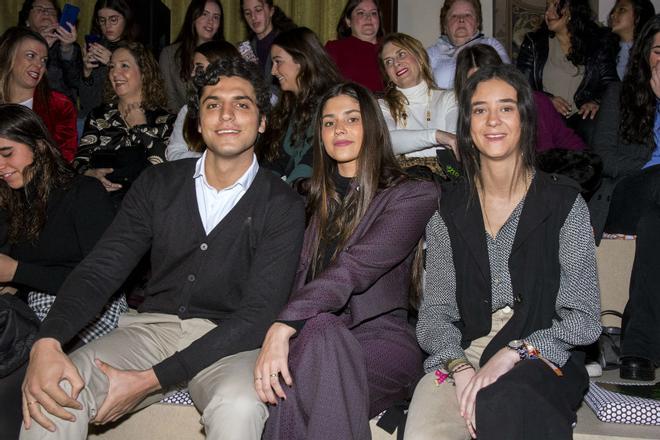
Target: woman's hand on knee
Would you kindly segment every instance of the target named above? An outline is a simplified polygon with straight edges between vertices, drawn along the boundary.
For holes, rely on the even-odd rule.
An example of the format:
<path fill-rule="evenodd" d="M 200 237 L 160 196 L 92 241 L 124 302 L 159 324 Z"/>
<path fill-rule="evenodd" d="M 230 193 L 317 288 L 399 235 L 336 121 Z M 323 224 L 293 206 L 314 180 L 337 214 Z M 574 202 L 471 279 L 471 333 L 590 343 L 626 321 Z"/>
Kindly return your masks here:
<path fill-rule="evenodd" d="M 483 388 L 495 382 L 503 375 L 510 371 L 519 360 L 519 355 L 514 351 L 506 347 L 501 349 L 477 372 L 474 375 L 463 391 L 459 402 L 460 414 L 467 421 L 469 429 L 472 424 L 471 435 L 476 438 L 475 410 L 477 393 Z"/>
<path fill-rule="evenodd" d="M 286 399 L 286 395 L 281 386 L 280 379 L 280 374 L 284 381 L 288 386 L 292 386 L 293 382 L 288 367 L 289 339 L 295 334 L 296 330 L 292 327 L 282 323 L 275 323 L 270 328 L 267 333 L 255 366 L 254 375 L 254 379 L 255 389 L 261 400 L 266 403 L 277 404 L 278 398 L 282 399 Z"/>
<path fill-rule="evenodd" d="M 455 388 L 457 400 L 460 405 L 462 397 L 467 387 L 471 382 L 476 373 L 472 367 L 467 369 L 459 372 L 454 375 Z M 466 420 L 466 423 L 468 430 L 473 438 L 476 437 L 476 432 L 471 420 Z"/>
<path fill-rule="evenodd" d="M 30 428 L 32 419 L 49 431 L 55 431 L 55 426 L 49 418 L 44 415 L 42 408 L 48 413 L 64 420 L 75 421 L 75 416 L 63 408 L 82 409 L 82 405 L 76 399 L 85 385 L 76 367 L 65 353 L 61 349 L 60 343 L 48 337 L 35 342 L 30 355 L 30 360 L 22 386 L 22 408 L 24 425 L 26 429 Z M 68 381 L 71 386 L 71 394 L 70 396 L 59 386 L 62 380 Z"/>

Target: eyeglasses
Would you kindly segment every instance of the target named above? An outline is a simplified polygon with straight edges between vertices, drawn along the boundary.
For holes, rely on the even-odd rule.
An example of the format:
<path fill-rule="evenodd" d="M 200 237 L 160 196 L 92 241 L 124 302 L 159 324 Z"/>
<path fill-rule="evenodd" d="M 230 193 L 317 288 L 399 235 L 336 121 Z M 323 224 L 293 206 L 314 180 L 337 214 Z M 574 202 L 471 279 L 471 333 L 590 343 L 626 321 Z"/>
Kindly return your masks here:
<path fill-rule="evenodd" d="M 104 27 L 109 23 L 113 25 L 117 25 L 122 17 L 121 15 L 113 15 L 107 18 L 103 17 L 98 17 L 97 20 L 99 26 Z"/>
<path fill-rule="evenodd" d="M 39 6 L 35 6 L 31 9 L 33 10 L 38 14 L 47 16 L 56 17 L 57 15 L 57 10 L 54 8 L 47 8 Z"/>

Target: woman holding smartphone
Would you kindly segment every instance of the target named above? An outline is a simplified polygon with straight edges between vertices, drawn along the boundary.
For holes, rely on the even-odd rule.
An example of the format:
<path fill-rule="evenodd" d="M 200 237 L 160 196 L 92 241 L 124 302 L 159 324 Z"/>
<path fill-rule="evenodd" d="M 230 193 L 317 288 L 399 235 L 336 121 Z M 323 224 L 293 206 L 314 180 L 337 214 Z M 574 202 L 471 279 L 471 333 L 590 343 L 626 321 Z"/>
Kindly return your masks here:
<path fill-rule="evenodd" d="M 83 62 L 82 77 L 79 90 L 80 94 L 78 121 L 80 133 L 87 116 L 93 109 L 103 103 L 104 85 L 108 75 L 108 66 L 112 53 L 122 41 L 134 41 L 137 37 L 138 29 L 134 19 L 134 14 L 129 0 L 97 0 L 93 12 L 93 19 L 90 33 L 86 38 L 86 43 L 83 53 Z"/>
<path fill-rule="evenodd" d="M 76 19 L 68 20 L 62 25 L 58 24 L 61 20 L 61 11 L 55 2 L 51 0 L 25 0 L 19 13 L 18 26 L 27 27 L 36 32 L 40 33 L 48 43 L 48 55 L 47 72 L 48 84 L 50 88 L 64 94 L 75 104 L 77 100 L 82 67 L 81 48 L 76 42 L 77 36 Z"/>

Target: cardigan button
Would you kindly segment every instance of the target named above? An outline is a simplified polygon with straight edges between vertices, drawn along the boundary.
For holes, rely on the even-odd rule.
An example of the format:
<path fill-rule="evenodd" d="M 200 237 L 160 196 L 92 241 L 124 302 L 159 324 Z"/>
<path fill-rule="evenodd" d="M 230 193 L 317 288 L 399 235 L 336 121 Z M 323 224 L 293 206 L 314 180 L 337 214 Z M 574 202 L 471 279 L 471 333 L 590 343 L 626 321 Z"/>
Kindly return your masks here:
<path fill-rule="evenodd" d="M 186 307 L 182 305 L 178 309 L 179 313 L 185 313 L 186 311 Z"/>
<path fill-rule="evenodd" d="M 517 294 L 514 298 L 514 302 L 519 303 L 523 302 L 522 301 L 522 298 L 518 295 Z"/>
<path fill-rule="evenodd" d="M 187 281 L 194 282 L 196 278 L 194 274 L 190 274 L 191 275 L 188 275 L 187 279 L 189 280 Z"/>
<path fill-rule="evenodd" d="M 206 251 L 208 249 L 208 245 L 207 243 L 203 243 L 200 245 L 200 249 L 203 251 Z"/>

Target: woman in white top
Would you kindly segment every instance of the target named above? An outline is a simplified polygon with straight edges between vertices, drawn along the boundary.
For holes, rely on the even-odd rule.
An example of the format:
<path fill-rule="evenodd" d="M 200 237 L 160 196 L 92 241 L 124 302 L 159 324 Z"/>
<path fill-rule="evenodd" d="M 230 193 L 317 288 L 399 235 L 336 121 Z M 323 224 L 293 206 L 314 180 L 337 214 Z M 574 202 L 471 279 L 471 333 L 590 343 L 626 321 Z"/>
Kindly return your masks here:
<path fill-rule="evenodd" d="M 378 101 L 391 135 L 394 153 L 398 155 L 404 154 L 408 157 L 435 157 L 437 148 L 450 148 L 455 151 L 456 147 L 455 133 L 458 109 L 453 91 L 438 89 L 432 75 L 428 56 L 422 45 L 417 39 L 403 33 L 393 33 L 384 38 L 379 55 L 379 60 L 382 74 L 387 85 L 384 98 Z"/>

